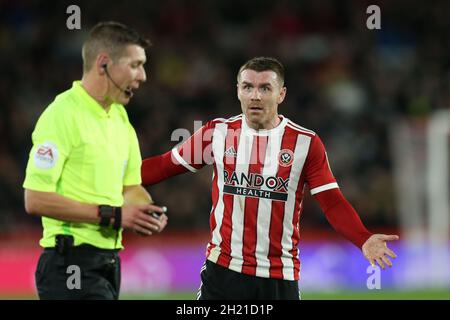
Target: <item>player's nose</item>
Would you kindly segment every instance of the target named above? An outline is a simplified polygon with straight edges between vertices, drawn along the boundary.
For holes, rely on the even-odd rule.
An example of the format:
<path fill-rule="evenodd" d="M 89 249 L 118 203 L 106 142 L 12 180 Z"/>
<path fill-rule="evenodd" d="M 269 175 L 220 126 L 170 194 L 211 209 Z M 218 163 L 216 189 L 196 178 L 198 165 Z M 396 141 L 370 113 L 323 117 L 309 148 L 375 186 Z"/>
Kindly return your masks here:
<path fill-rule="evenodd" d="M 259 91 L 260 90 L 253 90 L 250 97 L 251 97 L 252 100 L 261 100 L 261 95 Z"/>

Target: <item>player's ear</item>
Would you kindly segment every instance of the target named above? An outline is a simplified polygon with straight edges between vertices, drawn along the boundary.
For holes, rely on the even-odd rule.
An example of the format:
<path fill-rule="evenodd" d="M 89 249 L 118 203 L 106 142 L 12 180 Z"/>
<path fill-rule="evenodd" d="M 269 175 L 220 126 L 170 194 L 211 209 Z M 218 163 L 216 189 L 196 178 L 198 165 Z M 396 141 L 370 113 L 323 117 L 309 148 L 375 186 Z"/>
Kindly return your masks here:
<path fill-rule="evenodd" d="M 287 89 L 288 88 L 284 87 L 280 90 L 280 93 L 277 100 L 277 103 L 280 104 L 284 101 L 286 95 Z"/>

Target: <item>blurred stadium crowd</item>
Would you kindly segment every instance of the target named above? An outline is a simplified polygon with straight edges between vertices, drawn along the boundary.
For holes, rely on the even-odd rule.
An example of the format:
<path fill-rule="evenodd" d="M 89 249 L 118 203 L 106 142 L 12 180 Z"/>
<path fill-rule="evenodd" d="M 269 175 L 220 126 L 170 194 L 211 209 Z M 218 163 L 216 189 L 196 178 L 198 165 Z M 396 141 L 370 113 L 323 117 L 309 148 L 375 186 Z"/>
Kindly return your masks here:
<path fill-rule="evenodd" d="M 139 136 L 143 158 L 164 152 L 178 143 L 170 138 L 174 128 L 186 128 L 193 133 L 195 120 L 205 121 L 218 117 L 230 117 L 241 112 L 236 95 L 236 74 L 239 66 L 252 56 L 275 56 L 285 64 L 288 95 L 278 111 L 301 125 L 317 132 L 325 143 L 333 171 L 344 193 L 368 226 L 396 226 L 397 218 L 392 178 L 389 133 L 390 125 L 403 117 L 422 119 L 435 109 L 450 107 L 450 52 L 448 37 L 450 26 L 450 2 L 398 1 L 267 1 L 192 0 L 186 1 L 93 1 L 80 3 L 82 30 L 67 30 L 66 25 L 66 7 L 73 3 L 1 0 L 0 8 L 0 234 L 22 225 L 39 225 L 39 220 L 28 217 L 24 212 L 22 183 L 31 143 L 31 133 L 39 115 L 58 93 L 70 87 L 73 80 L 80 79 L 82 70 L 81 45 L 87 31 L 99 20 L 115 20 L 128 24 L 148 36 L 155 45 L 147 51 L 147 83 L 137 92 L 127 110 Z M 156 201 L 169 207 L 170 229 L 207 229 L 210 207 L 211 170 L 206 168 L 201 172 L 177 177 L 149 189 Z M 324 226 L 327 222 L 317 206 L 307 197 L 303 220 L 307 225 Z M 368 30 L 366 26 L 366 7 L 377 3 L 381 9 L 381 30 Z"/>

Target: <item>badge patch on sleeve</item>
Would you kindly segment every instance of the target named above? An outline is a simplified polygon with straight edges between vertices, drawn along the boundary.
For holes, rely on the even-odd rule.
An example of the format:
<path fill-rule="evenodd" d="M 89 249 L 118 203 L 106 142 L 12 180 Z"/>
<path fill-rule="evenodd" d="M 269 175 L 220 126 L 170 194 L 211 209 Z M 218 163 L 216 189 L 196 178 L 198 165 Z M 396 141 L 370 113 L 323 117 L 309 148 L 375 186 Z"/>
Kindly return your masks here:
<path fill-rule="evenodd" d="M 49 169 L 55 166 L 56 163 L 58 159 L 58 151 L 57 146 L 50 142 L 46 142 L 44 143 L 39 145 L 34 156 L 34 162 L 36 167 L 42 169 Z"/>

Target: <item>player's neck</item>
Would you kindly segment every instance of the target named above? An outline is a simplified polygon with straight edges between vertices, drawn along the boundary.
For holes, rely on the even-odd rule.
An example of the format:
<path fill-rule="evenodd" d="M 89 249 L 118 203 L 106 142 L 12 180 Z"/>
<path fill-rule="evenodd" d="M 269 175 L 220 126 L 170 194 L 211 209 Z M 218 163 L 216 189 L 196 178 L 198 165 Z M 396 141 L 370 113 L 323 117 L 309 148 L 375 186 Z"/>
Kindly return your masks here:
<path fill-rule="evenodd" d="M 276 116 L 268 121 L 263 123 L 257 122 L 252 122 L 247 118 L 245 118 L 247 124 L 249 128 L 253 129 L 257 131 L 262 130 L 268 130 L 276 128 L 281 122 L 281 120 L 279 116 L 277 114 Z"/>

